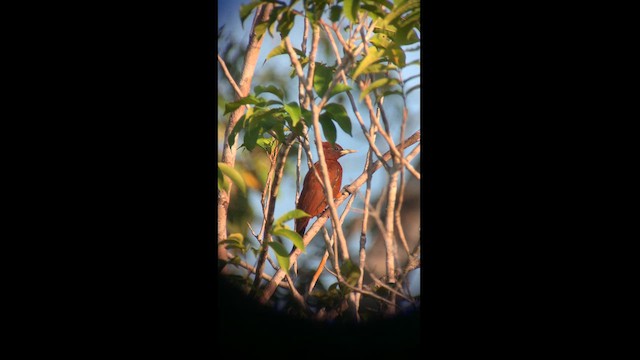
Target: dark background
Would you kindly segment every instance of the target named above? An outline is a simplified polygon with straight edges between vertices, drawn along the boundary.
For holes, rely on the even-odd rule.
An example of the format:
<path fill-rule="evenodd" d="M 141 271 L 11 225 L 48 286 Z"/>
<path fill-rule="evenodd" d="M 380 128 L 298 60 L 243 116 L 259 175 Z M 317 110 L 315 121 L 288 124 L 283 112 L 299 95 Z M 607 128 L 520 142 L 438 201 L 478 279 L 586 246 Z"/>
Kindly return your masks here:
<path fill-rule="evenodd" d="M 79 351 L 84 348 L 110 353 L 213 355 L 235 350 L 227 344 L 286 353 L 289 345 L 305 354 L 331 350 L 330 344 L 354 345 L 370 354 L 418 348 L 422 354 L 509 353 L 512 348 L 538 350 L 577 344 L 572 335 L 588 333 L 595 319 L 584 315 L 591 292 L 596 292 L 593 264 L 581 255 L 585 218 L 590 203 L 578 172 L 595 152 L 580 132 L 585 116 L 599 112 L 598 103 L 587 99 L 590 92 L 580 48 L 593 39 L 569 9 L 547 7 L 426 4 L 423 30 L 422 81 L 423 201 L 422 307 L 420 317 L 375 324 L 362 328 L 338 327 L 323 328 L 290 322 L 247 303 L 218 281 L 215 271 L 215 63 L 216 4 L 182 5 L 155 2 L 146 4 L 112 3 L 81 9 L 42 9 L 34 23 L 51 24 L 26 35 L 25 46 L 35 53 L 27 70 L 35 80 L 28 86 L 41 97 L 27 109 L 38 108 L 38 126 L 27 120 L 34 133 L 24 147 L 39 145 L 24 163 L 36 173 L 32 199 L 21 201 L 29 210 L 46 216 L 30 225 L 39 233 L 24 240 L 41 242 L 29 263 L 42 267 L 26 285 L 37 293 L 29 297 L 29 314 L 40 323 L 51 348 Z"/>

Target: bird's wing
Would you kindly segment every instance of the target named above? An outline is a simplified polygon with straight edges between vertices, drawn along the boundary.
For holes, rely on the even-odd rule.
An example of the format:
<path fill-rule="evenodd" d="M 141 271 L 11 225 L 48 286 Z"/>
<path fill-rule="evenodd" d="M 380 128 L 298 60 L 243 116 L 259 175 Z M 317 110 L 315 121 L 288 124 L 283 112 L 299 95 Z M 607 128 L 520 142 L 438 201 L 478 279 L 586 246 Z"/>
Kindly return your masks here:
<path fill-rule="evenodd" d="M 341 188 L 342 178 L 342 174 L 343 170 L 340 164 L 336 161 L 334 166 L 329 166 L 329 168 L 330 178 L 333 179 L 332 187 L 333 193 L 333 197 L 335 198 L 339 197 Z"/>

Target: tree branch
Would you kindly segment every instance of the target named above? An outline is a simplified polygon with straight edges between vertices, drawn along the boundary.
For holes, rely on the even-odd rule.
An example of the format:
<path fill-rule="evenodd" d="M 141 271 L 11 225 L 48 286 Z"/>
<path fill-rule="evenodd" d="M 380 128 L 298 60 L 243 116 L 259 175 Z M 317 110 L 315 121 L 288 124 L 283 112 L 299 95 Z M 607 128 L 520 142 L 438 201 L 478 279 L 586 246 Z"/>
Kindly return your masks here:
<path fill-rule="evenodd" d="M 335 203 L 337 207 L 351 194 L 355 193 L 358 188 L 363 185 L 370 176 L 382 166 L 381 161 L 376 161 L 369 170 L 364 172 L 353 182 L 344 188 L 340 196 L 336 199 Z M 258 300 L 262 303 L 266 303 L 273 294 L 279 282 L 283 280 L 286 270 L 279 269 L 262 293 Z M 313 238 L 327 220 L 326 215 L 329 210 L 325 210 L 318 218 L 304 235 L 303 240 L 306 247 Z M 404 146 L 409 147 L 420 140 L 420 131 L 417 131 L 404 141 Z M 301 252 L 300 249 L 294 249 L 290 256 L 290 261 L 294 261 Z M 383 155 L 383 160 L 388 161 L 391 157 L 391 152 L 389 151 Z"/>
<path fill-rule="evenodd" d="M 246 94 L 249 92 L 259 53 L 264 37 L 257 38 L 255 31 L 256 26 L 268 19 L 273 8 L 273 4 L 270 3 L 261 5 L 256 12 L 256 20 L 252 26 L 251 33 L 245 57 L 245 61 L 239 85 L 240 94 Z M 237 149 L 237 140 L 234 147 L 229 147 L 228 137 L 245 110 L 242 106 L 231 113 L 225 132 L 223 144 L 222 162 L 234 168 Z M 230 193 L 233 185 L 229 184 L 228 191 L 218 189 L 217 207 L 218 211 L 217 225 L 218 227 L 217 240 L 219 242 L 227 238 L 227 228 L 228 208 L 230 200 Z M 224 247 L 218 247 L 218 258 L 224 260 L 228 260 L 228 253 Z"/>

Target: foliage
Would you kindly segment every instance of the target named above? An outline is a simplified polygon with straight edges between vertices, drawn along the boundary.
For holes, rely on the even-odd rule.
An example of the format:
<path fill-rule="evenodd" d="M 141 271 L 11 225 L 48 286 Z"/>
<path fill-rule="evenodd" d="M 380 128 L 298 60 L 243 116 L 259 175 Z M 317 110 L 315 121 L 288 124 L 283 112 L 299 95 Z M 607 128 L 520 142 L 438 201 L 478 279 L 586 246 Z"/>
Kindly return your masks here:
<path fill-rule="evenodd" d="M 335 144 L 339 133 L 354 137 L 352 120 L 344 104 L 337 95 L 359 93 L 357 101 L 362 102 L 371 96 L 376 104 L 379 99 L 393 95 L 402 98 L 406 105 L 406 96 L 420 87 L 418 75 L 402 80 L 401 71 L 420 62 L 407 62 L 407 53 L 420 49 L 420 2 L 416 0 L 292 0 L 288 1 L 256 0 L 240 6 L 239 16 L 244 29 L 248 18 L 266 4 L 274 6 L 266 21 L 256 23 L 253 31 L 258 38 L 265 36 L 283 39 L 274 47 L 266 50 L 265 63 L 283 55 L 289 57 L 291 66 L 288 72 L 291 78 L 297 77 L 301 68 L 304 82 L 313 74 L 307 93 L 303 92 L 294 97 L 287 94 L 288 78 L 275 76 L 259 83 L 247 96 L 234 99 L 229 87 L 228 96 L 220 99 L 224 117 L 240 110 L 244 112 L 224 141 L 231 147 L 235 146 L 252 154 L 253 161 L 240 161 L 234 166 L 218 162 L 218 191 L 228 191 L 230 182 L 234 184 L 229 219 L 229 229 L 234 231 L 225 239 L 219 239 L 219 244 L 234 254 L 228 264 L 239 266 L 250 253 L 259 258 L 271 249 L 280 268 L 287 269 L 292 265 L 287 242 L 306 253 L 307 249 L 300 234 L 288 228 L 287 221 L 310 215 L 294 208 L 275 220 L 266 206 L 262 209 L 266 231 L 259 247 L 254 247 L 245 222 L 254 215 L 251 211 L 242 212 L 242 206 L 246 206 L 249 193 L 261 194 L 263 203 L 272 194 L 275 173 L 268 171 L 280 165 L 284 168 L 293 166 L 287 158 L 277 156 L 293 142 L 309 138 L 308 129 L 313 126 L 315 115 L 326 140 Z M 353 296 L 353 288 L 358 286 L 362 271 L 360 264 L 343 258 L 338 265 L 342 278 L 324 290 L 319 288 L 313 291 L 308 299 L 312 307 L 340 309 L 348 297 Z M 310 33 L 319 34 L 333 57 L 332 61 L 318 61 L 315 56 L 316 49 L 296 48 L 289 40 L 295 25 L 309 21 Z M 329 43 L 323 30 L 345 40 Z M 231 212 L 233 205 L 243 218 L 237 222 Z M 256 286 L 247 281 L 247 277 L 241 277 L 237 280 L 245 286 Z M 239 69 L 230 67 L 231 75 L 238 79 Z M 243 52 L 227 51 L 238 59 Z M 342 50 L 335 54 L 332 49 L 339 46 Z M 319 108 L 311 108 L 309 102 Z"/>

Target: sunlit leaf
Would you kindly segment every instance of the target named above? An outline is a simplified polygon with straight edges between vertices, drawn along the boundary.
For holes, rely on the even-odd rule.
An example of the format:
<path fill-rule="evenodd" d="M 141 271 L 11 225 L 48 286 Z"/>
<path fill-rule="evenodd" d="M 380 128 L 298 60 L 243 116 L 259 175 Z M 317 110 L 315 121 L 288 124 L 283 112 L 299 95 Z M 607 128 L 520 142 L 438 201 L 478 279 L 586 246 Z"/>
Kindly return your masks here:
<path fill-rule="evenodd" d="M 357 23 L 358 17 L 358 10 L 360 6 L 360 0 L 344 0 L 343 3 L 345 16 L 353 23 Z"/>
<path fill-rule="evenodd" d="M 272 150 L 276 140 L 275 138 L 266 138 L 262 137 L 256 140 L 256 145 L 260 147 L 266 151 L 267 153 L 271 153 Z"/>
<path fill-rule="evenodd" d="M 369 52 L 365 58 L 359 63 L 352 76 L 353 79 L 357 78 L 361 74 L 363 73 L 366 68 L 377 60 L 384 55 L 384 51 L 376 48 L 369 48 Z"/>
<path fill-rule="evenodd" d="M 370 40 L 371 43 L 378 48 L 383 49 L 385 49 L 392 45 L 392 41 L 387 34 L 383 33 L 377 33 L 377 34 L 373 36 Z"/>
<path fill-rule="evenodd" d="M 392 63 L 401 68 L 405 67 L 406 65 L 406 56 L 404 52 L 401 48 L 397 46 L 395 46 L 388 48 L 385 52 L 385 54 L 389 59 Z"/>
<path fill-rule="evenodd" d="M 228 192 L 228 185 L 222 172 L 219 168 L 218 171 L 218 187 L 226 192 Z"/>
<path fill-rule="evenodd" d="M 281 216 L 274 222 L 274 226 L 278 225 L 282 225 L 284 223 L 290 220 L 295 219 L 306 217 L 308 217 L 311 215 L 300 209 L 295 209 L 288 212 Z"/>
<path fill-rule="evenodd" d="M 301 236 L 296 232 L 288 229 L 283 228 L 279 228 L 277 229 L 272 231 L 273 236 L 274 235 L 283 236 L 291 240 L 296 247 L 300 249 L 301 249 L 301 251 L 305 252 L 305 248 L 303 240 Z"/>
<path fill-rule="evenodd" d="M 243 243 L 244 242 L 244 238 L 243 234 L 239 233 L 231 233 L 227 238 L 227 240 L 230 240 L 235 241 L 239 243 Z"/>
<path fill-rule="evenodd" d="M 360 101 L 362 101 L 367 94 L 376 89 L 385 86 L 391 86 L 396 85 L 399 83 L 397 79 L 392 78 L 388 78 L 384 77 L 386 78 L 379 79 L 374 82 L 368 86 L 364 89 L 363 90 L 360 95 Z"/>
<path fill-rule="evenodd" d="M 368 67 L 364 69 L 364 70 L 361 74 L 377 73 L 386 72 L 399 69 L 394 65 L 392 64 L 376 63 L 378 64 L 374 63 Z M 383 59 L 381 60 L 385 60 L 387 59 Z"/>
<path fill-rule="evenodd" d="M 270 25 L 266 22 L 261 22 L 255 26 L 255 32 L 257 39 L 261 39 L 264 34 L 269 26 Z"/>
<path fill-rule="evenodd" d="M 242 177 L 238 171 L 226 164 L 218 161 L 218 167 L 224 175 L 228 176 L 243 194 L 246 194 L 246 185 Z"/>

